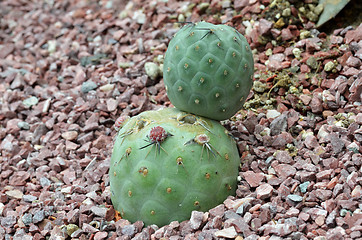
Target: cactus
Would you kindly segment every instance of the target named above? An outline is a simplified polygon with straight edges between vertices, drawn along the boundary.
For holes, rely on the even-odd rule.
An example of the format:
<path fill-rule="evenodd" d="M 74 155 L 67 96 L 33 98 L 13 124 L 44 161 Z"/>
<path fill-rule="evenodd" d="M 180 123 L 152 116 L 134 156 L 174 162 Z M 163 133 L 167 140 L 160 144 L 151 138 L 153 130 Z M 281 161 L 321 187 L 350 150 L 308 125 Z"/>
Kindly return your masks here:
<path fill-rule="evenodd" d="M 212 119 L 219 120 L 224 120 L 229 118 L 241 109 L 249 93 L 252 86 L 252 78 L 254 70 L 253 56 L 250 47 L 245 38 L 238 31 L 231 27 L 226 25 L 215 25 L 205 22 L 194 23 L 190 23 L 181 28 L 170 42 L 164 58 L 163 76 L 167 94 L 172 104 L 181 110 Z"/>
<path fill-rule="evenodd" d="M 156 111 L 147 111 L 129 119 L 123 123 L 123 127 L 117 133 L 110 164 L 110 176 L 111 198 L 114 208 L 120 212 L 122 217 L 131 221 L 143 220 L 146 225 L 155 224 L 159 226 L 165 225 L 175 220 L 182 221 L 190 218 L 192 210 L 205 211 L 223 202 L 226 197 L 235 193 L 240 160 L 237 148 L 233 139 L 219 122 L 183 112 L 175 108 L 167 108 Z"/>

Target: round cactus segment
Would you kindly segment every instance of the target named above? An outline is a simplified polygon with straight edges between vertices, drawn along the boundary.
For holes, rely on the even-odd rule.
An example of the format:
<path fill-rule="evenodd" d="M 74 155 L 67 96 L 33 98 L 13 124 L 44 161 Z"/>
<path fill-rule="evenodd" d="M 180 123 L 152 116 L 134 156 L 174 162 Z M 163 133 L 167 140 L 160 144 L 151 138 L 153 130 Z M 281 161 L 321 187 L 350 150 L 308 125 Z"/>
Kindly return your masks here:
<path fill-rule="evenodd" d="M 224 120 L 229 118 L 241 109 L 249 93 L 252 86 L 254 67 L 253 56 L 250 47 L 245 38 L 235 29 L 226 25 L 216 25 L 205 22 L 187 24 L 181 28 L 170 42 L 165 55 L 163 76 L 168 96 L 173 105 L 181 110 L 216 120 Z"/>
<path fill-rule="evenodd" d="M 156 111 L 145 112 L 129 119 L 117 133 L 112 154 L 109 173 L 110 177 L 111 198 L 115 209 L 121 213 L 122 217 L 133 222 L 140 220 L 144 221 L 146 225 L 155 224 L 159 226 L 165 225 L 175 220 L 182 221 L 189 218 L 193 210 L 206 211 L 221 203 L 230 195 L 235 195 L 240 158 L 236 145 L 232 137 L 228 135 L 226 129 L 218 122 L 181 111 L 175 108 L 167 108 Z"/>

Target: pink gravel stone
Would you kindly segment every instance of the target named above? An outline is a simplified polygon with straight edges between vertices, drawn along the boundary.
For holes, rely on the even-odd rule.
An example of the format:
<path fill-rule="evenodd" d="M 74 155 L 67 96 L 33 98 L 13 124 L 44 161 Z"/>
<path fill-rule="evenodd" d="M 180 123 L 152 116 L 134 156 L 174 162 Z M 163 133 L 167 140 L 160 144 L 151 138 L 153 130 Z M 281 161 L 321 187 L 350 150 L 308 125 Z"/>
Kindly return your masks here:
<path fill-rule="evenodd" d="M 358 58 L 351 56 L 347 59 L 346 64 L 350 67 L 359 68 L 357 67 L 361 66 L 361 60 Z"/>
<path fill-rule="evenodd" d="M 243 176 L 250 186 L 251 187 L 256 187 L 260 185 L 260 184 L 264 179 L 264 174 L 262 173 L 256 173 L 252 171 L 248 171 L 243 173 Z"/>
<path fill-rule="evenodd" d="M 319 97 L 318 97 L 314 95 L 312 98 L 311 103 L 310 101 L 310 106 L 313 113 L 321 113 L 323 110 L 322 102 Z"/>
<path fill-rule="evenodd" d="M 307 148 L 309 149 L 313 149 L 319 146 L 319 144 L 317 138 L 313 135 L 308 135 L 305 139 L 304 143 Z"/>
<path fill-rule="evenodd" d="M 274 189 L 270 184 L 265 183 L 261 185 L 257 188 L 256 187 L 257 198 L 261 199 L 265 199 L 271 197 L 272 194 Z"/>
<path fill-rule="evenodd" d="M 273 167 L 279 177 L 285 179 L 289 177 L 294 176 L 296 172 L 296 169 L 292 166 L 288 164 L 276 164 L 278 165 L 274 166 Z"/>
<path fill-rule="evenodd" d="M 281 36 L 283 41 L 286 41 L 291 40 L 294 36 L 290 30 L 289 28 L 283 28 L 281 31 Z"/>
<path fill-rule="evenodd" d="M 273 23 L 265 19 L 260 19 L 259 24 L 259 32 L 261 35 L 265 35 L 269 34 L 271 29 L 272 29 L 273 25 Z"/>
<path fill-rule="evenodd" d="M 107 238 L 108 234 L 107 232 L 97 232 L 94 236 L 94 240 L 102 240 Z"/>

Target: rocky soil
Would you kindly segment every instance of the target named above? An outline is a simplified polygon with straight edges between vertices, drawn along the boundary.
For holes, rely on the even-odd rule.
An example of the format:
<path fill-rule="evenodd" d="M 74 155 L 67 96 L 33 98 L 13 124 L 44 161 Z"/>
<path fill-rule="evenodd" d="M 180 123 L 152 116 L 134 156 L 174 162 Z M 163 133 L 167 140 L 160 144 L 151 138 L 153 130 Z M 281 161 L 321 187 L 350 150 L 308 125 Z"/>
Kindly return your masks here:
<path fill-rule="evenodd" d="M 347 25 L 337 17 L 329 26 L 330 31 L 324 32 L 314 27 L 322 8 L 314 0 L 294 1 L 267 0 L 201 1 L 178 2 L 173 0 L 133 1 L 113 0 L 41 0 L 2 0 L 0 6 L 0 239 L 133 239 L 292 239 L 362 239 L 362 63 L 362 23 Z M 121 219 L 111 205 L 108 172 L 115 131 L 113 125 L 119 115 L 133 116 L 146 110 L 172 106 L 166 95 L 162 78 L 163 56 L 173 35 L 185 21 L 196 22 L 201 20 L 231 25 L 246 36 L 253 50 L 255 62 L 254 86 L 244 109 L 229 120 L 223 122 L 237 140 L 241 156 L 239 183 L 236 194 L 206 213 L 194 211 L 188 221 L 173 222 L 165 226 L 146 226 L 140 221 L 134 223 Z"/>

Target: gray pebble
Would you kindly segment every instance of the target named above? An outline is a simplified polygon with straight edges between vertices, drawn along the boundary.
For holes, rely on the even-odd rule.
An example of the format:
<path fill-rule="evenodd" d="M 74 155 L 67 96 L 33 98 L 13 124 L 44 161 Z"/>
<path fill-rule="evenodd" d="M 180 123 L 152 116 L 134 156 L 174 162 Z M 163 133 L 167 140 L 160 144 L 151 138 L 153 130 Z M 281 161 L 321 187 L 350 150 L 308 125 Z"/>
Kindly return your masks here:
<path fill-rule="evenodd" d="M 121 232 L 122 232 L 123 235 L 126 235 L 132 237 L 136 234 L 136 229 L 134 225 L 127 225 L 123 227 Z"/>
<path fill-rule="evenodd" d="M 88 93 L 88 92 L 97 88 L 97 84 L 95 82 L 91 81 L 87 81 L 83 83 L 81 87 L 82 94 L 83 93 Z"/>
<path fill-rule="evenodd" d="M 308 181 L 305 182 L 299 185 L 300 190 L 302 193 L 306 193 L 307 189 L 308 185 L 309 187 L 310 182 Z"/>
<path fill-rule="evenodd" d="M 51 181 L 47 178 L 45 177 L 41 177 L 40 182 L 41 186 L 43 187 L 50 186 L 51 185 Z"/>
<path fill-rule="evenodd" d="M 38 99 L 37 97 L 33 96 L 32 96 L 28 98 L 24 100 L 23 99 L 23 103 L 26 107 L 30 107 L 37 104 L 39 100 Z"/>
<path fill-rule="evenodd" d="M 40 222 L 44 220 L 45 217 L 44 210 L 40 210 L 36 212 L 33 217 L 33 223 L 35 223 L 35 224 Z"/>
<path fill-rule="evenodd" d="M 23 195 L 23 200 L 26 202 L 32 203 L 33 201 L 37 200 L 37 197 L 36 196 L 28 195 Z"/>
<path fill-rule="evenodd" d="M 22 217 L 22 221 L 26 226 L 30 225 L 33 221 L 33 218 L 32 214 L 28 213 L 25 213 Z"/>
<path fill-rule="evenodd" d="M 340 215 L 341 217 L 345 217 L 349 211 L 351 213 L 349 210 L 345 209 L 341 209 L 340 211 Z"/>
<path fill-rule="evenodd" d="M 292 194 L 287 196 L 291 201 L 296 202 L 301 202 L 303 199 L 303 197 L 298 195 Z"/>
<path fill-rule="evenodd" d="M 337 214 L 337 210 L 333 210 L 327 217 L 325 221 L 326 225 L 330 228 L 334 228 L 336 225 L 336 221 L 335 221 Z"/>
<path fill-rule="evenodd" d="M 25 130 L 29 130 L 30 129 L 30 125 L 26 122 L 22 121 L 18 123 L 17 126 L 21 129 Z"/>
<path fill-rule="evenodd" d="M 286 131 L 287 127 L 287 118 L 286 114 L 283 114 L 273 120 L 270 125 L 271 134 L 272 136 L 280 134 L 282 132 Z"/>
<path fill-rule="evenodd" d="M 14 216 L 9 216 L 7 217 L 3 217 L 0 222 L 1 226 L 7 228 L 11 228 L 15 225 L 16 221 L 16 217 Z"/>

